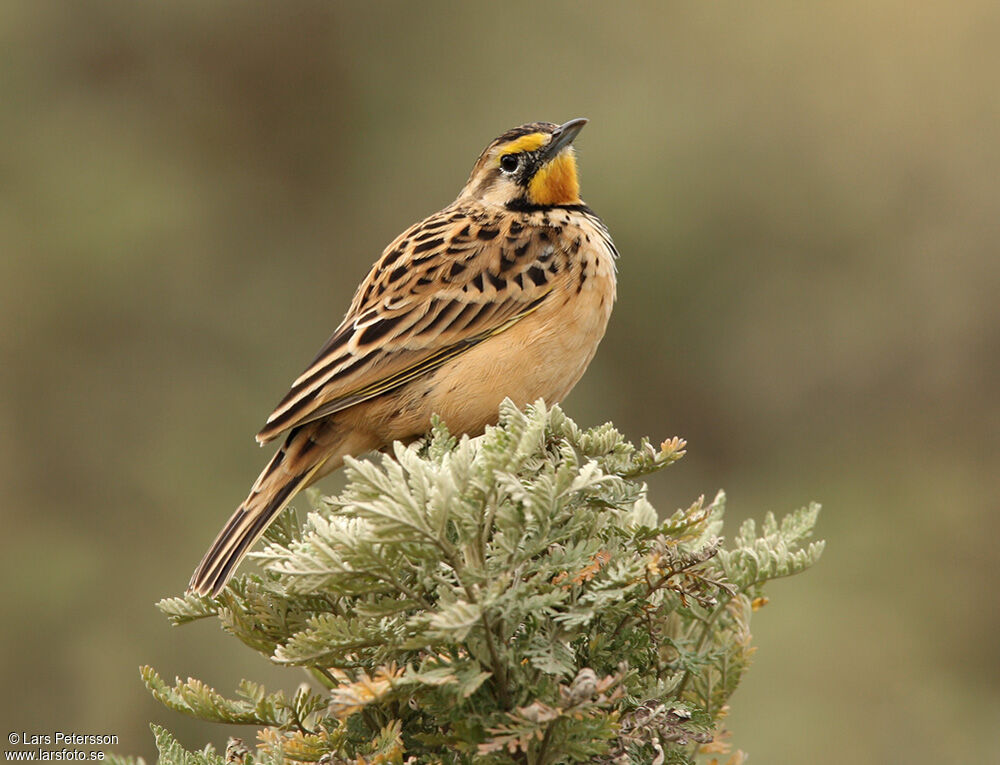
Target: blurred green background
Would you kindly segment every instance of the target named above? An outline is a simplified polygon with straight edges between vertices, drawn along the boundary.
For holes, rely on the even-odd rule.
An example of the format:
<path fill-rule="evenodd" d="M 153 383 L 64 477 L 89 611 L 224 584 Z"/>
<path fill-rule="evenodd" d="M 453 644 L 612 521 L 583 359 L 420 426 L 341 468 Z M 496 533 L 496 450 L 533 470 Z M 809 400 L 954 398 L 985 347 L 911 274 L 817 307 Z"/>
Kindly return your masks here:
<path fill-rule="evenodd" d="M 251 435 L 337 322 L 368 265 L 401 229 L 453 199 L 482 147 L 502 130 L 528 120 L 592 119 L 578 141 L 584 197 L 607 222 L 621 251 L 618 307 L 596 360 L 565 406 L 584 425 L 611 419 L 631 437 L 683 435 L 690 456 L 650 482 L 653 501 L 664 512 L 723 486 L 730 496 L 730 523 L 820 500 L 827 553 L 814 571 L 770 588 L 771 604 L 756 615 L 757 661 L 733 701 L 734 743 L 762 763 L 996 762 L 995 727 L 1000 720 L 998 439 L 1000 412 L 1000 5 L 993 0 L 955 2 L 571 3 L 98 2 L 5 1 L 0 6 L 0 474 L 2 502 L 0 719 L 10 731 L 115 733 L 122 752 L 153 755 L 148 720 L 165 723 L 190 747 L 223 743 L 229 732 L 160 709 L 141 686 L 136 667 L 149 662 L 165 675 L 195 675 L 229 693 L 244 676 L 294 688 L 295 671 L 277 670 L 208 623 L 172 630 L 152 604 L 183 589 L 192 568 L 266 460 Z"/>

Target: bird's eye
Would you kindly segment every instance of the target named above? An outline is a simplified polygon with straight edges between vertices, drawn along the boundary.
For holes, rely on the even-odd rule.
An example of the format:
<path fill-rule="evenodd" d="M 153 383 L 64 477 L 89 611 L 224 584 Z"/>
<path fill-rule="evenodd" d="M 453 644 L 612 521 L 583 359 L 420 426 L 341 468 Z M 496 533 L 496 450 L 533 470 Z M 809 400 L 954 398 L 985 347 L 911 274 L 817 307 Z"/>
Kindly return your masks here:
<path fill-rule="evenodd" d="M 512 173 L 517 170 L 520 163 L 520 159 L 519 155 L 513 154 L 505 154 L 500 161 L 500 165 L 502 170 L 507 173 Z"/>

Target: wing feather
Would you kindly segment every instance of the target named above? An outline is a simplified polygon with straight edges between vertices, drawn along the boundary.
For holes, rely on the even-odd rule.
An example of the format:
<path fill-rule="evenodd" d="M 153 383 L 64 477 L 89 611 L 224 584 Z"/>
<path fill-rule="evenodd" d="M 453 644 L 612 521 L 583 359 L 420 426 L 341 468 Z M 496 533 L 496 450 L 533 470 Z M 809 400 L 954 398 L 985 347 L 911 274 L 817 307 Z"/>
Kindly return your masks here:
<path fill-rule="evenodd" d="M 545 259 L 551 258 L 551 246 L 534 247 L 533 238 L 546 229 L 515 224 L 480 210 L 460 212 L 452 206 L 404 232 L 384 252 L 360 286 L 343 321 L 275 409 L 256 438 L 263 443 L 285 431 L 401 387 L 505 330 L 538 308 L 552 289 L 551 272 L 543 269 Z"/>

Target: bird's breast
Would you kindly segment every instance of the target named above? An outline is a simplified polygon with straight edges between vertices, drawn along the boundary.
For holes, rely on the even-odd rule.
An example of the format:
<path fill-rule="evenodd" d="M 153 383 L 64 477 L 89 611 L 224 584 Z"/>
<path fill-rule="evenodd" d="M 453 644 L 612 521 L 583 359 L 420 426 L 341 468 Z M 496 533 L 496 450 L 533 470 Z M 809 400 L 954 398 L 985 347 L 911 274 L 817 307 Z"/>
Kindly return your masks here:
<path fill-rule="evenodd" d="M 615 273 L 612 253 L 600 242 L 591 241 L 578 249 L 553 278 L 551 291 L 537 309 L 503 332 L 478 345 L 429 376 L 424 385 L 426 405 L 441 416 L 452 431 L 475 434 L 496 421 L 499 406 L 505 397 L 522 407 L 541 398 L 552 404 L 561 401 L 578 381 L 593 358 L 607 326 L 616 293 Z"/>

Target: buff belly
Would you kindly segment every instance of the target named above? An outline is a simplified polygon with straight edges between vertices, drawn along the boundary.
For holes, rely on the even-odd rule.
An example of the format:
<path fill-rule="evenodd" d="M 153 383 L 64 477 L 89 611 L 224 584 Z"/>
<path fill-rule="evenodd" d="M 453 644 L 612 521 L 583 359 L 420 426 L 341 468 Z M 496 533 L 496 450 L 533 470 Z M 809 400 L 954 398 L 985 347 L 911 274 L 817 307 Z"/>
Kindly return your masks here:
<path fill-rule="evenodd" d="M 432 412 L 438 413 L 453 432 L 480 434 L 485 426 L 496 422 L 499 405 L 507 397 L 521 408 L 543 397 L 549 404 L 561 401 L 578 381 L 591 361 L 605 332 L 613 299 L 613 285 L 595 284 L 574 298 L 575 309 L 570 316 L 564 306 L 544 306 L 505 332 L 474 348 L 440 370 L 426 382 L 426 417 Z"/>
<path fill-rule="evenodd" d="M 396 391 L 342 411 L 328 420 L 326 425 L 351 436 L 342 453 L 358 454 L 358 447 L 376 448 L 396 440 L 408 441 L 427 432 L 432 414 L 439 414 L 453 433 L 477 435 L 497 420 L 499 405 L 507 397 L 521 408 L 541 398 L 551 404 L 562 400 L 583 375 L 604 335 L 615 296 L 615 278 L 610 258 L 593 258 L 581 265 L 589 274 L 577 295 L 575 286 L 556 290 L 551 300 L 507 330 L 475 346 L 438 369 Z M 576 281 L 580 276 L 566 273 L 565 279 Z"/>

